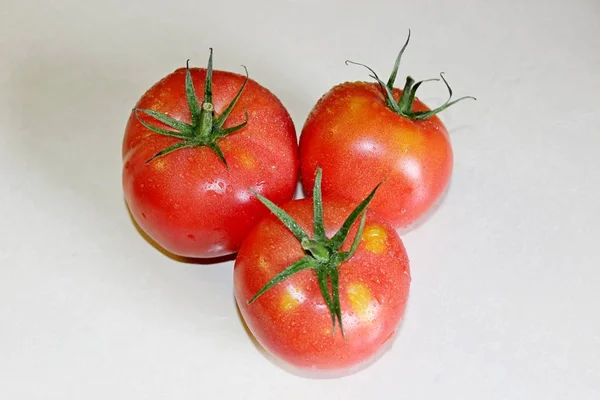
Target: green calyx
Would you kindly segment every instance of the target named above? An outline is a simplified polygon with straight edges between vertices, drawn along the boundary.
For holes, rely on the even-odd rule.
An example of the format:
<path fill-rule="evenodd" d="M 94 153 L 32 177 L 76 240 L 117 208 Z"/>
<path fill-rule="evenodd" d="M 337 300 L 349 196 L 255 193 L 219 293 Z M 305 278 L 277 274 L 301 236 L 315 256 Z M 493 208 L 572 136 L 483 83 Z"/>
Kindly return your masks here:
<path fill-rule="evenodd" d="M 436 78 L 428 79 L 416 82 L 411 76 L 407 77 L 401 97 L 396 101 L 393 95 L 394 85 L 402 56 L 410 40 L 410 29 L 409 31 L 408 38 L 398 54 L 391 74 L 387 83 L 384 83 L 372 69 L 366 65 L 346 60 L 346 64 L 360 65 L 368 69 L 371 73 L 370 77 L 376 80 L 379 85 L 384 96 L 386 105 L 393 111 L 402 116 L 411 120 L 425 120 L 437 114 L 451 106 L 463 100 L 468 99 L 476 100 L 476 98 L 471 96 L 465 96 L 458 99 L 452 100 L 453 91 L 444 77 L 444 72 L 440 73 L 440 77 L 444 83 L 449 93 L 448 101 L 436 108 L 429 111 L 413 111 L 413 106 L 416 96 L 417 89 L 425 82 L 436 81 L 440 80 Z"/>
<path fill-rule="evenodd" d="M 148 163 L 155 159 L 183 148 L 187 148 L 205 146 L 211 148 L 227 168 L 227 162 L 218 144 L 219 140 L 228 135 L 238 131 L 245 127 L 248 121 L 248 114 L 246 113 L 246 120 L 241 124 L 228 128 L 223 128 L 224 124 L 240 97 L 248 80 L 248 73 L 245 67 L 246 78 L 236 95 L 220 116 L 216 116 L 212 102 L 213 51 L 211 47 L 206 75 L 204 91 L 204 98 L 201 104 L 197 100 L 189 66 L 189 59 L 186 63 L 186 76 L 185 83 L 186 95 L 191 115 L 191 124 L 174 119 L 165 114 L 153 110 L 137 108 L 133 110 L 138 121 L 149 130 L 162 135 L 181 139 L 179 142 L 157 153 L 147 161 Z M 139 118 L 139 111 L 171 128 L 167 129 L 151 125 Z"/>
<path fill-rule="evenodd" d="M 336 234 L 330 238 L 326 237 L 323 216 L 323 212 L 321 188 L 322 171 L 320 167 L 317 169 L 313 193 L 314 230 L 312 238 L 295 222 L 291 216 L 269 200 L 257 193 L 253 192 L 262 203 L 289 229 L 299 241 L 306 255 L 283 270 L 274 277 L 255 294 L 248 304 L 253 302 L 272 287 L 288 278 L 292 275 L 306 269 L 314 269 L 321 292 L 332 319 L 332 335 L 335 331 L 336 318 L 339 324 L 340 332 L 344 335 L 340 302 L 339 287 L 339 266 L 352 257 L 358 248 L 364 227 L 366 216 L 366 208 L 373 198 L 381 183 L 377 185 L 367 197 L 352 211 Z M 344 252 L 340 250 L 349 233 L 351 228 L 361 214 L 362 215 L 356 235 L 349 250 Z"/>

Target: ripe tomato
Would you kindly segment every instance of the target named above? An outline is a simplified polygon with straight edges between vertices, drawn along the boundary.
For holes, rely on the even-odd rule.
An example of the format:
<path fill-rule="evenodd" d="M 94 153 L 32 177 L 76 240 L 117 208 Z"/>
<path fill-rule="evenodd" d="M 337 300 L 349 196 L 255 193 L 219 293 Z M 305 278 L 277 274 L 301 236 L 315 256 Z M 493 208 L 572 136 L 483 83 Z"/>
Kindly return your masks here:
<path fill-rule="evenodd" d="M 403 244 L 393 227 L 382 221 L 366 215 L 364 211 L 374 192 L 353 211 L 347 202 L 327 199 L 322 205 L 320 189 L 320 169 L 315 181 L 314 200 L 307 199 L 293 200 L 279 209 L 267 203 L 274 213 L 262 220 L 252 229 L 239 251 L 234 268 L 234 289 L 236 300 L 246 324 L 257 340 L 267 351 L 286 364 L 296 368 L 330 372 L 349 371 L 375 359 L 385 342 L 392 337 L 404 314 L 410 286 L 409 261 Z M 360 213 L 364 214 L 359 224 L 355 223 Z"/>
<path fill-rule="evenodd" d="M 407 228 L 429 211 L 444 192 L 450 180 L 453 166 L 453 152 L 447 130 L 436 114 L 463 98 L 448 102 L 432 111 L 414 95 L 421 84 L 408 77 L 404 89 L 400 90 L 393 87 L 401 57 L 407 45 L 408 39 L 398 56 L 391 76 L 387 84 L 381 81 L 371 69 L 375 83 L 357 82 L 339 84 L 326 93 L 316 104 L 305 123 L 300 138 L 300 164 L 302 185 L 306 194 L 310 195 L 317 165 L 322 166 L 324 175 L 323 194 L 339 196 L 355 203 L 365 196 L 377 182 L 385 181 L 371 206 L 372 211 L 391 223 L 396 228 Z"/>
<path fill-rule="evenodd" d="M 156 83 L 141 97 L 129 118 L 124 135 L 122 154 L 124 164 L 122 178 L 125 197 L 133 218 L 149 236 L 168 251 L 177 255 L 189 257 L 216 257 L 236 252 L 248 231 L 268 210 L 250 193 L 249 188 L 270 197 L 276 203 L 288 202 L 294 195 L 298 173 L 297 136 L 290 115 L 275 95 L 248 77 L 224 71 L 212 71 L 212 48 L 208 68 L 182 68 L 176 70 Z M 203 102 L 197 102 L 196 93 L 204 92 Z"/>

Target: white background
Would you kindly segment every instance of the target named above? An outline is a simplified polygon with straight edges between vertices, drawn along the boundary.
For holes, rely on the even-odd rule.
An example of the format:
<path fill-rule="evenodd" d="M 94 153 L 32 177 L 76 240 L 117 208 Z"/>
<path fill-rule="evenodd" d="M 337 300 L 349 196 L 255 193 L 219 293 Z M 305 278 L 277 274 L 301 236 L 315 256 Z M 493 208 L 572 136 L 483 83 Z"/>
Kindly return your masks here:
<path fill-rule="evenodd" d="M 0 15 L 0 399 L 335 399 L 600 399 L 600 127 L 600 4 L 597 0 L 495 1 L 318 1 L 310 0 L 232 1 L 60 1 L 2 0 Z M 444 203 L 425 224 L 403 236 L 411 261 L 413 284 L 405 321 L 394 347 L 369 369 L 341 379 L 319 380 L 297 377 L 275 366 L 254 346 L 237 315 L 232 294 L 232 261 L 212 266 L 182 263 L 162 255 L 137 233 L 127 213 L 121 190 L 121 141 L 126 119 L 137 98 L 154 82 L 191 59 L 192 66 L 205 66 L 210 45 L 215 48 L 215 68 L 242 72 L 241 63 L 248 66 L 251 76 L 277 94 L 292 114 L 298 130 L 318 97 L 340 81 L 369 79 L 362 68 L 344 66 L 346 58 L 367 63 L 386 77 L 410 27 L 414 33 L 400 70 L 399 85 L 408 72 L 418 79 L 434 77 L 444 70 L 457 95 L 476 95 L 479 100 L 456 105 L 441 115 L 452 137 L 456 160 L 452 184 Z M 429 84 L 419 96 L 431 106 L 445 100 L 443 85 Z"/>

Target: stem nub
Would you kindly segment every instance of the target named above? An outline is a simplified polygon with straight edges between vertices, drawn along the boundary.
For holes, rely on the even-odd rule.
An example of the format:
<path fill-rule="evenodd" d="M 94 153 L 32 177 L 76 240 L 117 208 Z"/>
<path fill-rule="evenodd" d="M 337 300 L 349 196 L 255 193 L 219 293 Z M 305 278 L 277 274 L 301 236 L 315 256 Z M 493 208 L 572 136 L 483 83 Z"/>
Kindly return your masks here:
<path fill-rule="evenodd" d="M 321 263 L 327 263 L 330 258 L 330 253 L 326 246 L 321 241 L 307 238 L 304 238 L 301 242 L 302 248 L 309 253 L 316 260 Z"/>
<path fill-rule="evenodd" d="M 214 108 L 212 104 L 208 102 L 204 102 L 198 119 L 199 123 L 196 129 L 196 136 L 205 139 L 209 139 L 213 130 L 213 122 Z"/>

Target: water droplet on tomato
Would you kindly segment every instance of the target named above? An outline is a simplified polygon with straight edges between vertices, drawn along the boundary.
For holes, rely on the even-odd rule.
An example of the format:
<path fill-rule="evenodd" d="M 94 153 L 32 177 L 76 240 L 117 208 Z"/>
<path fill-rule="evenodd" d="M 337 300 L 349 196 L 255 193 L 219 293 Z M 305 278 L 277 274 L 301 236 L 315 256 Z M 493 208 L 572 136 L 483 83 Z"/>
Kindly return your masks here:
<path fill-rule="evenodd" d="M 245 190 L 239 190 L 236 194 L 235 196 L 238 201 L 243 204 L 243 203 L 247 203 L 251 198 L 251 194 L 249 191 Z"/>
<path fill-rule="evenodd" d="M 147 219 L 147 217 L 145 213 L 143 213 L 141 214 L 144 219 Z"/>
<path fill-rule="evenodd" d="M 189 234 L 186 236 L 190 239 L 194 241 L 196 240 L 194 235 L 193 234 Z"/>
<path fill-rule="evenodd" d="M 224 181 L 220 180 L 218 180 L 211 182 L 207 182 L 204 187 L 204 190 L 208 192 L 212 191 L 213 192 L 220 195 L 224 194 L 228 186 Z"/>

